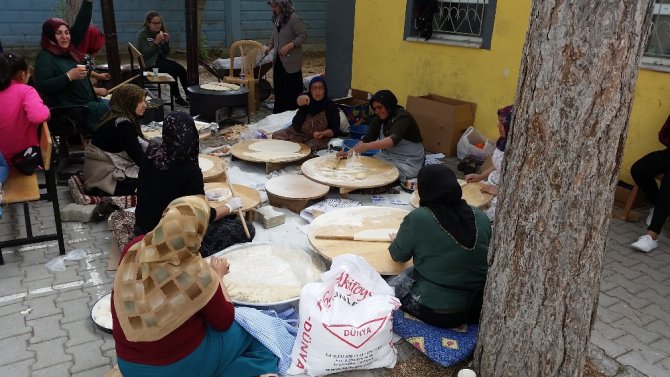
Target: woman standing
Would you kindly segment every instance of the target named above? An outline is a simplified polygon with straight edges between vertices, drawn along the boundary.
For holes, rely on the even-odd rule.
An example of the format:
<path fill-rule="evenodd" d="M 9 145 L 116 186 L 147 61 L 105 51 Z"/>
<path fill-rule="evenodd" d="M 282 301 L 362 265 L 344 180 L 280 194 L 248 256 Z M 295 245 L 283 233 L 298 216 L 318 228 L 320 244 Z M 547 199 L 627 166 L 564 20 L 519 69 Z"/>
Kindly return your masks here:
<path fill-rule="evenodd" d="M 144 157 L 144 152 L 139 139 L 144 139 L 140 126 L 139 119 L 143 116 L 147 106 L 145 101 L 146 91 L 138 86 L 131 84 L 123 84 L 115 90 L 110 101 L 110 110 L 101 121 L 98 127 L 93 134 L 91 141 L 86 145 L 83 173 L 85 189 L 97 195 L 107 196 L 112 195 L 118 196 L 135 194 L 136 189 L 139 166 Z"/>
<path fill-rule="evenodd" d="M 140 166 L 138 189 L 138 204 L 136 210 L 135 235 L 146 234 L 157 225 L 164 210 L 171 201 L 179 197 L 191 195 L 205 195 L 202 172 L 198 163 L 199 143 L 198 134 L 191 116 L 183 112 L 173 112 L 168 115 L 163 124 L 161 145 L 150 145 L 147 149 L 147 157 Z M 233 198 L 223 206 L 211 210 L 210 224 L 200 249 L 202 256 L 206 257 L 234 244 L 252 241 L 246 237 L 242 223 L 232 214 L 243 205 L 241 199 Z M 252 239 L 256 231 L 251 223 L 247 225 Z"/>
<path fill-rule="evenodd" d="M 361 153 L 374 149 L 383 149 L 373 157 L 387 161 L 397 167 L 399 171 L 399 179 L 402 185 L 408 180 L 416 178 L 425 161 L 425 153 L 421 135 L 418 125 L 412 115 L 397 104 L 397 98 L 390 90 L 380 90 L 371 97 L 370 104 L 375 114 L 370 123 L 370 127 L 359 143 L 354 146 L 348 153 L 337 153 L 341 157 L 349 156 L 352 152 Z"/>
<path fill-rule="evenodd" d="M 147 68 L 157 67 L 159 71 L 167 73 L 175 79 L 175 82 L 170 84 L 170 89 L 175 98 L 175 102 L 179 105 L 184 107 L 188 106 L 188 103 L 181 95 L 176 81 L 180 81 L 185 94 L 188 95 L 187 86 L 187 73 L 185 68 L 179 63 L 174 60 L 168 58 L 170 50 L 169 42 L 170 36 L 166 31 L 165 25 L 160 14 L 155 11 L 149 11 L 145 17 L 144 28 L 140 33 L 138 37 L 137 44 L 139 51 L 143 54 L 145 62 Z"/>
<path fill-rule="evenodd" d="M 329 142 L 332 137 L 341 135 L 340 124 L 339 110 L 337 106 L 327 95 L 327 85 L 323 77 L 317 76 L 310 81 L 308 94 L 302 95 L 298 97 L 297 102 L 300 107 L 293 119 L 290 127 L 273 133 L 271 138 L 291 141 L 299 143 L 304 143 L 310 147 L 313 152 L 327 148 Z"/>
<path fill-rule="evenodd" d="M 291 0 L 269 0 L 268 3 L 272 9 L 272 21 L 274 25 L 272 36 L 265 51 L 276 49 L 273 70 L 274 104 L 273 113 L 279 113 L 289 110 L 295 110 L 297 106 L 296 99 L 303 92 L 302 73 L 302 60 L 303 56 L 302 47 L 308 37 L 303 20 L 295 11 Z"/>
<path fill-rule="evenodd" d="M 392 259 L 399 262 L 413 261 L 413 270 L 408 271 L 414 281 L 408 294 L 399 293 L 402 305 L 401 309 L 429 324 L 444 328 L 456 327 L 464 323 L 476 323 L 480 314 L 488 266 L 487 257 L 489 243 L 492 232 L 490 222 L 485 214 L 478 209 L 470 206 L 462 198 L 462 191 L 454 173 L 444 165 L 426 165 L 418 175 L 418 186 L 420 201 L 420 206 L 405 217 L 389 249 Z"/>
<path fill-rule="evenodd" d="M 88 109 L 88 114 L 86 128 L 89 133 L 93 133 L 98 122 L 108 109 L 107 105 L 98 98 L 89 80 L 89 73 L 85 65 L 84 58 L 85 54 L 76 47 L 83 39 L 87 31 L 92 15 L 92 0 L 85 0 L 72 27 L 62 19 L 52 18 L 44 22 L 42 26 L 42 35 L 40 45 L 42 49 L 36 57 L 35 70 L 35 78 L 37 90 L 44 96 L 45 101 L 49 107 L 80 105 L 85 105 Z M 107 95 L 105 88 L 100 88 L 98 95 Z"/>
<path fill-rule="evenodd" d="M 2 108 L 0 116 L 0 150 L 6 161 L 10 163 L 13 156 L 23 152 L 29 147 L 39 145 L 38 138 L 38 124 L 49 119 L 50 112 L 34 88 L 26 84 L 30 75 L 28 65 L 23 57 L 15 53 L 8 52 L 0 55 L 0 101 Z"/>
<path fill-rule="evenodd" d="M 485 212 L 491 221 L 493 221 L 495 214 L 497 202 L 498 187 L 501 182 L 501 170 L 507 139 L 511 126 L 511 122 L 513 107 L 512 105 L 499 109 L 497 112 L 499 123 L 498 122 L 499 137 L 496 143 L 496 147 L 492 156 L 492 166 L 488 169 L 478 174 L 469 174 L 464 177 L 467 182 L 475 182 L 485 180 L 481 192 L 495 195 Z"/>
<path fill-rule="evenodd" d="M 209 223 L 210 210 L 205 198 L 197 196 L 189 196 L 174 200 L 168 205 L 156 227 L 142 239 L 136 238 L 127 246 L 114 279 L 111 308 L 113 323 L 113 331 L 119 368 L 124 377 L 143 376 L 276 376 L 278 358 L 234 321 L 234 308 L 222 279 L 229 269 L 226 259 L 214 257 L 209 264 L 199 255 L 198 250 Z"/>

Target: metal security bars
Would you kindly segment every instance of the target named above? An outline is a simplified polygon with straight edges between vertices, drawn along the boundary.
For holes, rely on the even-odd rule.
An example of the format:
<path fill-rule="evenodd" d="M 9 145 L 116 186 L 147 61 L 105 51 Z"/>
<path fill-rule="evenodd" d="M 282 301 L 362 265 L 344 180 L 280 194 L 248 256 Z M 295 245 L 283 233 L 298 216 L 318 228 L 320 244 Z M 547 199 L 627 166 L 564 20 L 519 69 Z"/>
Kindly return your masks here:
<path fill-rule="evenodd" d="M 474 41 L 479 40 L 481 41 L 483 24 L 489 1 L 487 0 L 461 0 L 457 1 L 438 1 L 437 5 L 438 9 L 433 18 L 433 38 L 437 38 L 441 39 L 446 38 L 450 39 L 454 36 L 460 36 Z"/>

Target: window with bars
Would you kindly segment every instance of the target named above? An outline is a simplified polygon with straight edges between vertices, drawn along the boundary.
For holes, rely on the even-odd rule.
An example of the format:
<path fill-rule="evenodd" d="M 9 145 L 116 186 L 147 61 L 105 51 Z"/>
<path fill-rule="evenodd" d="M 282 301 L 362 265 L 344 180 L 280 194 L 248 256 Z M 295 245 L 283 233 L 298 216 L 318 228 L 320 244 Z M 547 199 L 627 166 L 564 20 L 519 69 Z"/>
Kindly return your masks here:
<path fill-rule="evenodd" d="M 670 0 L 655 0 L 652 18 L 652 28 L 642 60 L 642 65 L 655 66 L 663 66 L 670 69 Z"/>
<path fill-rule="evenodd" d="M 495 12 L 496 0 L 410 0 L 407 6 L 406 40 L 425 41 L 439 43 L 450 43 L 482 48 L 490 48 L 490 44 Z"/>

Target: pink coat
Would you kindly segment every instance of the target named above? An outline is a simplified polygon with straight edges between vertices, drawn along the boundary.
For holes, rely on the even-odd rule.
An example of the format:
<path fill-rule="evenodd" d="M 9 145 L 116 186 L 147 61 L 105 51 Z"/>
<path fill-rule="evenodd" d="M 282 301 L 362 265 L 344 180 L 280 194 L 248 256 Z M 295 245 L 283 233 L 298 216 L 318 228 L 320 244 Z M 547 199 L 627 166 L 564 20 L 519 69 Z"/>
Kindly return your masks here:
<path fill-rule="evenodd" d="M 37 125 L 49 119 L 50 115 L 49 109 L 43 102 L 36 90 L 30 86 L 16 81 L 12 81 L 9 87 L 0 92 L 0 150 L 7 161 L 11 166 L 11 157 L 29 147 L 38 145 Z"/>

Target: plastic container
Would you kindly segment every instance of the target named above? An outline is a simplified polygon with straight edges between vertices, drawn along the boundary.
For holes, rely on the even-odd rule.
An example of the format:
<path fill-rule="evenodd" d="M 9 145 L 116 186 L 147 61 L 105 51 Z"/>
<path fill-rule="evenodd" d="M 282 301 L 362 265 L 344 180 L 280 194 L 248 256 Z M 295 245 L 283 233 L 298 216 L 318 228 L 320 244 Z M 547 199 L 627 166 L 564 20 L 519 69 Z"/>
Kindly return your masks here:
<path fill-rule="evenodd" d="M 349 133 L 351 138 L 353 139 L 360 140 L 367 132 L 369 128 L 369 124 L 361 124 L 357 125 L 351 125 L 349 129 Z"/>
<path fill-rule="evenodd" d="M 358 139 L 344 139 L 343 143 L 347 150 L 355 146 L 360 140 Z M 380 152 L 380 150 L 378 149 L 372 149 L 374 150 L 369 150 L 361 154 L 364 156 L 372 156 Z"/>

